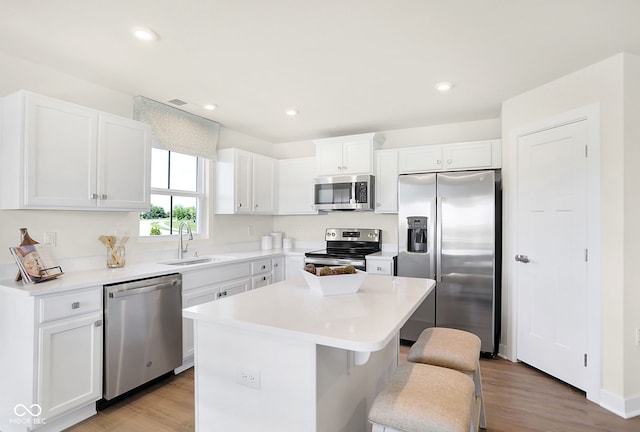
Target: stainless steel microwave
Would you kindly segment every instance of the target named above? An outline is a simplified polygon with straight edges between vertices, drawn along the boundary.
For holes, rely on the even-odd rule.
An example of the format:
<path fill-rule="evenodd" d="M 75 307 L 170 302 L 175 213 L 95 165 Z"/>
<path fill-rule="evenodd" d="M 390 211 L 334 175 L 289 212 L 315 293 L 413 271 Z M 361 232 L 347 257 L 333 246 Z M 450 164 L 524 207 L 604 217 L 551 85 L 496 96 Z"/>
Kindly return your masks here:
<path fill-rule="evenodd" d="M 317 210 L 324 211 L 329 211 L 340 210 L 345 211 L 354 210 L 363 211 L 374 210 L 375 191 L 374 187 L 375 179 L 374 175 L 343 175 L 339 176 L 316 177 L 314 183 L 314 205 Z"/>

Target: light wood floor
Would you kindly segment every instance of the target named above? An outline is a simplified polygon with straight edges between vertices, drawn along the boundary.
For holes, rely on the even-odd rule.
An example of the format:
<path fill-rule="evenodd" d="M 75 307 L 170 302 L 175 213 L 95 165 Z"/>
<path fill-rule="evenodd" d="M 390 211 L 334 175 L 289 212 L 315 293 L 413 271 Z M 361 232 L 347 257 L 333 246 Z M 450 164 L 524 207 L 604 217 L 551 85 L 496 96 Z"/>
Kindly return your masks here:
<path fill-rule="evenodd" d="M 586 400 L 584 393 L 525 365 L 501 359 L 484 360 L 480 361 L 487 416 L 487 432 L 494 432 L 636 432 L 640 431 L 640 417 L 625 420 Z M 68 430 L 75 432 L 115 431 L 119 432 L 166 431 L 188 432 L 194 429 L 193 368 L 179 375 L 171 378 L 100 412 L 95 416 Z M 400 362 L 406 361 L 407 347 L 401 347 Z"/>

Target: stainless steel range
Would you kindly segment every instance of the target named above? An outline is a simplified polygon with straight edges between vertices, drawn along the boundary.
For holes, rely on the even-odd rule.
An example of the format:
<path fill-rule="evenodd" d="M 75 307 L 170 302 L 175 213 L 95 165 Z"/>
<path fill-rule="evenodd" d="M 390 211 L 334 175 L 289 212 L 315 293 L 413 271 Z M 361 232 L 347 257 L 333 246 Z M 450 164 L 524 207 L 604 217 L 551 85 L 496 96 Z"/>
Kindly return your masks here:
<path fill-rule="evenodd" d="M 328 228 L 325 233 L 326 249 L 308 252 L 305 255 L 305 264 L 313 263 L 316 267 L 321 266 L 341 266 L 352 265 L 358 269 L 364 271 L 366 270 L 366 255 L 381 251 L 382 241 L 382 231 L 378 229 L 346 228 Z"/>

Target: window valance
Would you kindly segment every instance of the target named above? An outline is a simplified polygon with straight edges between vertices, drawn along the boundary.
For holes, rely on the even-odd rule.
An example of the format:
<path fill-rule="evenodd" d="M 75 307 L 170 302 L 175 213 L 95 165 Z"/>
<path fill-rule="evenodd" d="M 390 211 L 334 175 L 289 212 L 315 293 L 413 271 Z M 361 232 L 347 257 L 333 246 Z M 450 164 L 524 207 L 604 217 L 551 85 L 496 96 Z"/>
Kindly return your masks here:
<path fill-rule="evenodd" d="M 220 127 L 220 124 L 216 122 L 181 110 L 142 96 L 135 96 L 134 101 L 134 119 L 150 124 L 152 135 L 152 146 L 158 148 L 215 160 Z"/>

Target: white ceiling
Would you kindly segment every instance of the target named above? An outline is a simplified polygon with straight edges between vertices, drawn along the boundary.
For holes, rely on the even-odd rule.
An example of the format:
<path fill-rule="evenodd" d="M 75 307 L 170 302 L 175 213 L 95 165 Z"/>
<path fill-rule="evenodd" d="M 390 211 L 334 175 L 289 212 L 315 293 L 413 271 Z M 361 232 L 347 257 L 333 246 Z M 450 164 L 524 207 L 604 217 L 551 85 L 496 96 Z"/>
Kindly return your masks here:
<path fill-rule="evenodd" d="M 623 51 L 640 54 L 640 0 L 107 0 L 0 0 L 0 50 L 132 95 L 140 94 L 163 102 L 177 97 L 190 103 L 182 109 L 216 120 L 227 127 L 275 143 L 350 134 L 497 118 L 503 100 Z M 129 28 L 136 25 L 150 26 L 161 38 L 153 44 L 132 39 Z M 433 85 L 444 80 L 453 81 L 455 88 L 447 94 L 437 94 Z M 301 110 L 293 119 L 283 114 L 290 106 Z M 212 113 L 200 107 L 207 102 L 219 105 Z"/>

